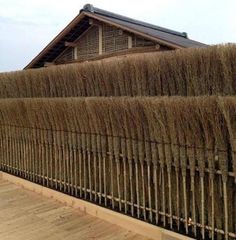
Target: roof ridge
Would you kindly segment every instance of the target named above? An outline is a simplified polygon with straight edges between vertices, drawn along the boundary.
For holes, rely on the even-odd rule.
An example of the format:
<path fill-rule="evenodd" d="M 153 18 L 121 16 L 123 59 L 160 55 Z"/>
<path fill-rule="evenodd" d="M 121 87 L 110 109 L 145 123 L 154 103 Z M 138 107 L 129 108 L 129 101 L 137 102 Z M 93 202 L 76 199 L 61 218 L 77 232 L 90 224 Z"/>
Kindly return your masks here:
<path fill-rule="evenodd" d="M 84 11 L 87 12 L 96 13 L 100 15 L 107 16 L 116 19 L 131 23 L 137 25 L 150 28 L 156 30 L 175 35 L 185 38 L 187 38 L 187 33 L 183 32 L 180 32 L 173 30 L 165 28 L 155 25 L 145 22 L 131 18 L 118 14 L 105 10 L 98 8 L 95 7 L 91 4 L 86 4 L 80 12 Z"/>

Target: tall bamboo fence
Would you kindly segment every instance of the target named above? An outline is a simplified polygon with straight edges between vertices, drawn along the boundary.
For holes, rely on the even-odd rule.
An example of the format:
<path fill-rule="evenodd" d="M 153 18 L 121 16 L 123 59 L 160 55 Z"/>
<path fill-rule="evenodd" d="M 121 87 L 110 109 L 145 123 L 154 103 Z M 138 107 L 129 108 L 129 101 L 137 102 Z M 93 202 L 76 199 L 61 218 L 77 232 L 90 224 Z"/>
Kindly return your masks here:
<path fill-rule="evenodd" d="M 105 97 L 81 98 L 48 98 L 20 99 L 4 99 L 0 101 L 0 170 L 13 174 L 31 181 L 86 200 L 97 204 L 168 229 L 200 239 L 236 239 L 236 191 L 235 187 L 236 177 L 236 117 L 236 97 L 216 97 L 123 97 L 111 98 Z"/>

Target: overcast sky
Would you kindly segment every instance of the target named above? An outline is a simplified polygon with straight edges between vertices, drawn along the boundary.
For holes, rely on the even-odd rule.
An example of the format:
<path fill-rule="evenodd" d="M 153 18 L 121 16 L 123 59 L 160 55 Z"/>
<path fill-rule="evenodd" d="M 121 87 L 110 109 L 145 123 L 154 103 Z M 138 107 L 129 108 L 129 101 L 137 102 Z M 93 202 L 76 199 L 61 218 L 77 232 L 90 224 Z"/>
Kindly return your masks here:
<path fill-rule="evenodd" d="M 0 72 L 22 69 L 26 65 L 79 13 L 79 10 L 89 1 L 77 0 L 42 0 L 38 1 L 30 0 L 0 0 Z M 236 0 L 161 0 L 129 1 L 120 0 L 116 1 L 110 0 L 93 0 L 90 3 L 97 7 L 127 16 L 179 31 L 188 33 L 189 38 L 208 44 L 214 44 L 232 42 L 236 42 Z"/>

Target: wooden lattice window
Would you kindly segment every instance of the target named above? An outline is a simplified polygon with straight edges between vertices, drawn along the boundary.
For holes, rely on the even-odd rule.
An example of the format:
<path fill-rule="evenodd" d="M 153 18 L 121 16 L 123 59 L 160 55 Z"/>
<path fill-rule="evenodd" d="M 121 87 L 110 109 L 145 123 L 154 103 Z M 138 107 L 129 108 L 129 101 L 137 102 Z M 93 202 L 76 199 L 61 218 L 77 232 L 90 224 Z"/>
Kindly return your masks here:
<path fill-rule="evenodd" d="M 128 34 L 115 27 L 107 25 L 103 25 L 102 41 L 103 53 L 109 53 L 127 49 L 128 47 Z"/>
<path fill-rule="evenodd" d="M 90 59 L 98 55 L 99 51 L 99 30 L 98 26 L 93 26 L 82 36 L 81 37 L 77 42 L 77 44 L 78 44 L 76 48 L 77 50 L 77 56 L 78 60 L 83 60 Z"/>

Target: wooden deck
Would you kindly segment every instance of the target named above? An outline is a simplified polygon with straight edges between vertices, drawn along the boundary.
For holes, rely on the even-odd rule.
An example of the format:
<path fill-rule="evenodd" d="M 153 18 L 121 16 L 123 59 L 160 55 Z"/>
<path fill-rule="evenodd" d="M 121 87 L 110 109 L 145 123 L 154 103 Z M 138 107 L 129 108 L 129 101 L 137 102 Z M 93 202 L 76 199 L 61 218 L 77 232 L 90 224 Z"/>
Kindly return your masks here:
<path fill-rule="evenodd" d="M 37 240 L 45 239 L 50 240 L 72 240 L 107 239 L 146 240 L 149 239 L 95 217 L 87 214 L 83 212 L 64 205 L 52 199 L 47 198 L 2 179 L 0 179 L 0 239 L 3 240 Z"/>

